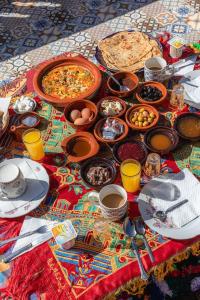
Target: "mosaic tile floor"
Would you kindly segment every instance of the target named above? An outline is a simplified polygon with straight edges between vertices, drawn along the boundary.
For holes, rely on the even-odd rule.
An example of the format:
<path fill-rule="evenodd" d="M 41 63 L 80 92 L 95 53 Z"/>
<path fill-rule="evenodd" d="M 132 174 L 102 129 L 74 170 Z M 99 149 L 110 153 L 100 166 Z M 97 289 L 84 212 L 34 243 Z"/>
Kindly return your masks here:
<path fill-rule="evenodd" d="M 188 42 L 193 41 L 198 41 L 200 38 L 200 4 L 199 0 L 161 0 L 157 1 L 147 0 L 75 0 L 66 1 L 64 0 L 22 1 L 16 1 L 4 0 L 0 2 L 0 82 L 8 82 L 12 80 L 28 69 L 42 61 L 67 51 L 77 51 L 92 59 L 94 54 L 95 48 L 98 40 L 111 33 L 126 29 L 130 29 L 139 30 L 145 32 L 152 32 L 168 30 L 173 35 L 183 35 Z"/>

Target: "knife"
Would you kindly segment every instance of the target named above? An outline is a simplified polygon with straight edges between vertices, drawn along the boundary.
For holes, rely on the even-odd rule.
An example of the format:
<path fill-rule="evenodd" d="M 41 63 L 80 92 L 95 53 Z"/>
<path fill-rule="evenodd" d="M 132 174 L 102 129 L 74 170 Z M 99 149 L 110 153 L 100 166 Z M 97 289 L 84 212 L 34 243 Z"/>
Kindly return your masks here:
<path fill-rule="evenodd" d="M 15 251 L 10 254 L 1 256 L 1 262 L 8 263 L 17 257 L 23 254 L 23 252 L 24 252 L 32 248 L 33 247 L 37 246 L 45 242 L 51 238 L 52 237 L 51 233 L 50 235 L 46 236 L 46 238 L 42 237 L 43 238 L 39 238 L 35 240 L 23 247 Z"/>

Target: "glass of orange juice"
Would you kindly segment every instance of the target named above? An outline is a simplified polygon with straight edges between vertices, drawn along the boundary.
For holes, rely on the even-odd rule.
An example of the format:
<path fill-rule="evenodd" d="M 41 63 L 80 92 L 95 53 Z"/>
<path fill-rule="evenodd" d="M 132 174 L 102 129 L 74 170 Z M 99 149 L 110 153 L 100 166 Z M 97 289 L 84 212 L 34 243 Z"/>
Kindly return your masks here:
<path fill-rule="evenodd" d="M 40 160 L 45 156 L 42 139 L 41 136 L 41 132 L 37 129 L 27 129 L 23 134 L 22 138 L 27 150 L 28 151 L 31 158 L 31 159 L 36 160 Z"/>
<path fill-rule="evenodd" d="M 140 164 L 137 160 L 131 159 L 127 159 L 121 163 L 120 170 L 123 186 L 127 192 L 135 192 L 140 189 L 141 170 L 141 166 Z"/>

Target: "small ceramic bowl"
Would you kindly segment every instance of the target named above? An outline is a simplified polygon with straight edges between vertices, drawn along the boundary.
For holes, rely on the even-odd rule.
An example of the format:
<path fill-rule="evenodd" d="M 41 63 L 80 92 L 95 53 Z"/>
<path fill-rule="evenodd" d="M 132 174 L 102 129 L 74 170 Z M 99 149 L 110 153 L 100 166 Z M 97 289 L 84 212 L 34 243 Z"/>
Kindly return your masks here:
<path fill-rule="evenodd" d="M 10 131 L 13 132 L 14 132 L 19 129 L 32 128 L 34 128 L 38 126 L 40 122 L 40 117 L 37 113 L 33 112 L 26 112 L 28 113 L 24 113 L 24 114 L 19 116 L 18 121 L 19 119 L 19 125 L 13 125 L 10 127 Z M 29 125 L 24 122 L 25 119 L 29 117 L 33 117 L 35 119 L 35 123 Z"/>
<path fill-rule="evenodd" d="M 104 186 L 110 184 L 111 184 L 115 181 L 117 174 L 116 166 L 115 166 L 114 162 L 109 159 L 105 158 L 97 157 L 95 157 L 85 161 L 81 166 L 80 173 L 83 180 L 89 187 L 96 189 L 100 189 Z M 89 181 L 87 177 L 87 173 L 90 167 L 95 167 L 95 166 L 97 167 L 102 166 L 100 167 L 105 167 L 109 169 L 110 177 L 109 182 L 108 180 L 105 184 L 97 185 L 92 185 Z"/>
<path fill-rule="evenodd" d="M 167 90 L 165 86 L 162 83 L 153 81 L 148 81 L 143 83 L 142 83 L 138 89 L 137 88 L 136 97 L 137 99 L 140 103 L 150 105 L 160 105 L 165 99 L 167 95 Z M 150 86 L 155 87 L 161 91 L 162 93 L 162 97 L 159 99 L 155 101 L 148 101 L 143 99 L 140 95 L 142 87 L 144 87 L 145 86 Z"/>
<path fill-rule="evenodd" d="M 36 101 L 35 100 L 31 98 L 31 100 L 33 103 L 33 107 L 28 110 L 18 110 L 17 108 L 13 108 L 13 109 L 15 112 L 15 113 L 20 115 L 25 114 L 29 112 L 32 112 L 36 109 L 37 105 Z"/>
<path fill-rule="evenodd" d="M 88 100 L 84 99 L 85 100 L 78 100 L 74 102 L 69 103 L 65 108 L 64 113 L 65 118 L 67 123 L 73 128 L 79 131 L 84 131 L 88 129 L 95 123 L 97 116 L 98 112 L 97 107 L 94 103 Z M 70 118 L 70 114 L 72 110 L 78 110 L 80 111 L 85 108 L 89 108 L 91 110 L 92 114 L 93 115 L 91 120 L 82 125 L 75 125 Z"/>
<path fill-rule="evenodd" d="M 129 72 L 125 72 L 118 72 L 112 75 L 121 83 L 119 84 L 121 84 L 128 87 L 129 89 L 129 91 L 120 91 L 117 85 L 110 76 L 108 79 L 107 82 L 107 86 L 111 94 L 115 95 L 119 97 L 126 97 L 130 96 L 137 87 L 139 83 L 139 79 L 138 78 L 135 74 Z"/>
<path fill-rule="evenodd" d="M 126 122 L 131 129 L 141 131 L 145 131 L 155 126 L 157 123 L 159 119 L 159 114 L 157 110 L 153 107 L 151 105 L 141 104 L 138 104 L 134 105 L 128 109 L 125 116 Z M 142 127 L 136 126 L 131 120 L 133 116 L 133 114 L 141 109 L 142 108 L 149 112 L 153 112 L 155 116 L 155 117 L 152 123 L 146 126 Z"/>
<path fill-rule="evenodd" d="M 120 165 L 123 160 L 119 157 L 118 151 L 120 147 L 120 146 L 124 145 L 127 149 L 127 145 L 130 144 L 132 144 L 138 147 L 140 153 L 143 152 L 143 156 L 142 154 L 141 157 L 136 156 L 136 154 L 134 153 L 131 154 L 131 157 L 124 158 L 127 159 L 133 159 L 138 160 L 142 165 L 145 162 L 148 154 L 148 152 L 144 143 L 139 141 L 137 141 L 131 138 L 128 139 L 124 140 L 117 143 L 113 146 L 113 156 L 116 161 L 117 161 Z"/>
<path fill-rule="evenodd" d="M 78 163 L 91 157 L 97 154 L 99 150 L 99 145 L 92 134 L 87 132 L 80 132 L 71 135 L 68 137 L 64 138 L 64 139 L 61 144 L 61 146 L 64 152 L 67 157 L 67 161 L 70 162 Z M 74 148 L 76 144 L 76 151 L 78 152 L 75 152 Z M 78 151 L 83 152 L 79 154 Z M 83 150 L 85 146 L 86 150 Z"/>
<path fill-rule="evenodd" d="M 105 116 L 102 112 L 102 110 L 101 105 L 104 100 L 108 100 L 112 102 L 119 102 L 121 104 L 122 108 L 122 110 L 117 114 L 113 115 L 114 117 L 118 117 L 118 118 L 124 115 L 125 112 L 127 108 L 126 102 L 123 100 L 117 97 L 112 96 L 108 96 L 103 98 L 97 103 L 97 108 L 100 116 L 103 117 L 111 117 L 111 115 Z"/>
<path fill-rule="evenodd" d="M 125 121 L 124 121 L 119 118 L 113 117 L 109 117 L 109 119 L 114 119 L 124 126 L 124 132 L 118 137 L 114 140 L 104 139 L 101 132 L 103 125 L 105 122 L 107 118 L 100 119 L 96 124 L 94 130 L 94 135 L 96 139 L 100 142 L 111 144 L 113 144 L 123 139 L 128 135 L 128 131 L 129 131 L 128 127 Z"/>
<path fill-rule="evenodd" d="M 199 131 L 199 136 L 197 137 L 189 137 L 185 135 L 183 135 L 180 131 L 179 126 L 181 121 L 187 122 L 187 119 L 190 118 L 194 118 L 198 120 L 200 120 L 200 115 L 196 113 L 185 112 L 187 113 L 183 113 L 178 116 L 175 120 L 174 124 L 174 128 L 178 133 L 179 136 L 185 140 L 195 141 L 199 141 L 200 139 L 200 128 Z"/>
<path fill-rule="evenodd" d="M 177 132 L 172 128 L 159 126 L 155 128 L 152 128 L 145 133 L 144 136 L 144 142 L 147 148 L 152 152 L 158 153 L 162 155 L 167 154 L 170 152 L 172 152 L 177 146 L 179 142 L 179 138 Z M 151 142 L 150 142 L 152 137 L 157 134 L 159 134 L 166 135 L 171 141 L 171 146 L 164 150 L 158 150 L 152 147 Z"/>

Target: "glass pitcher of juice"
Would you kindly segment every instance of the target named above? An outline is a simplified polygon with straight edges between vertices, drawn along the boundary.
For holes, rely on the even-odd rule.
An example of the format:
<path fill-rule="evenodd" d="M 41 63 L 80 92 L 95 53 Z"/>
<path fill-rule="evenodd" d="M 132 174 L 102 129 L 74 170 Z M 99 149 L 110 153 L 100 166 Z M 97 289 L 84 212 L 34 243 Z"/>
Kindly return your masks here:
<path fill-rule="evenodd" d="M 136 160 L 132 159 L 128 159 L 124 161 L 123 161 L 120 167 L 121 178 L 122 180 L 123 186 L 127 192 L 135 192 L 140 189 L 141 170 L 141 166 L 139 162 Z"/>
<path fill-rule="evenodd" d="M 41 136 L 41 132 L 37 129 L 27 129 L 23 134 L 22 138 L 27 150 L 28 151 L 31 158 L 31 159 L 36 160 L 41 160 L 45 155 L 42 141 Z"/>

